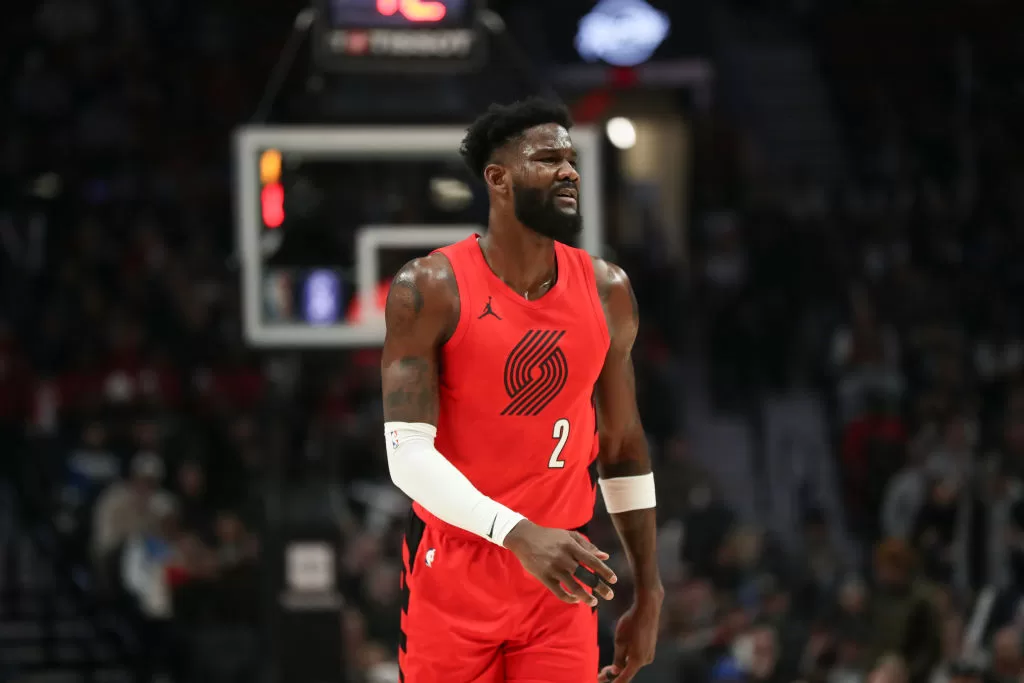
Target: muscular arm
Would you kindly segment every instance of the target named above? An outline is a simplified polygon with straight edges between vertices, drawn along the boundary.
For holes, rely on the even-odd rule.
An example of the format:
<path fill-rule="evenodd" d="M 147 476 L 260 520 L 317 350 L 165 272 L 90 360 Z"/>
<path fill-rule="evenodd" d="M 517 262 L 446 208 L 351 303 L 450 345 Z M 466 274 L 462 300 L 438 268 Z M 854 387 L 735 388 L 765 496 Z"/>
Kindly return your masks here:
<path fill-rule="evenodd" d="M 652 471 L 645 435 L 637 408 L 635 380 L 631 351 L 637 335 L 639 320 L 637 303 L 627 276 L 623 269 L 595 258 L 595 275 L 611 338 L 609 351 L 596 385 L 600 447 L 598 459 L 599 476 L 603 480 L 647 475 Z M 662 591 L 656 556 L 656 512 L 654 506 L 611 515 L 633 570 L 638 594 L 660 595 Z"/>
<path fill-rule="evenodd" d="M 454 329 L 459 314 L 457 286 L 448 260 L 438 254 L 408 262 L 395 276 L 387 299 L 385 311 L 386 336 L 383 348 L 382 367 L 383 408 L 385 421 L 436 424 L 438 416 L 438 350 Z"/>
<path fill-rule="evenodd" d="M 438 350 L 455 329 L 459 315 L 458 289 L 449 262 L 442 255 L 432 255 L 409 263 L 395 276 L 385 308 L 386 335 L 382 359 L 382 381 L 385 434 L 391 478 L 398 488 L 432 514 L 446 522 L 501 544 L 508 533 L 523 517 L 484 495 L 434 447 L 439 410 L 438 375 Z"/>

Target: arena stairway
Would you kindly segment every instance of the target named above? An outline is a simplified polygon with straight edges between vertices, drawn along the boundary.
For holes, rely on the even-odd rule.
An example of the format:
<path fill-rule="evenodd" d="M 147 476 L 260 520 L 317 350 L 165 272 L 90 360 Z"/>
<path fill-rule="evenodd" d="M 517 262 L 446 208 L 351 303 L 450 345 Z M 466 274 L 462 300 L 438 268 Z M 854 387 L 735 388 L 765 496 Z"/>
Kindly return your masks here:
<path fill-rule="evenodd" d="M 765 394 L 760 401 L 759 430 L 760 458 L 767 487 L 766 526 L 794 553 L 802 550 L 801 513 L 812 507 L 823 514 L 832 535 L 831 541 L 849 567 L 860 565 L 858 546 L 848 534 L 839 482 L 839 474 L 830 439 L 824 398 L 815 391 L 795 390 L 783 393 Z"/>
<path fill-rule="evenodd" d="M 755 465 L 754 433 L 747 419 L 742 415 L 728 414 L 717 411 L 711 398 L 709 372 L 703 357 L 693 354 L 684 364 L 682 380 L 683 392 L 686 397 L 680 418 L 686 429 L 694 457 L 706 469 L 718 486 L 725 502 L 744 524 L 753 525 L 764 518 L 764 509 L 758 489 Z"/>
<path fill-rule="evenodd" d="M 90 600 L 87 577 L 61 559 L 55 534 L 51 536 L 45 528 L 31 528 L 21 522 L 12 490 L 0 483 L 0 566 L 0 682 L 37 683 L 117 683 L 130 680 L 124 639 L 129 636 L 116 616 L 100 608 Z"/>

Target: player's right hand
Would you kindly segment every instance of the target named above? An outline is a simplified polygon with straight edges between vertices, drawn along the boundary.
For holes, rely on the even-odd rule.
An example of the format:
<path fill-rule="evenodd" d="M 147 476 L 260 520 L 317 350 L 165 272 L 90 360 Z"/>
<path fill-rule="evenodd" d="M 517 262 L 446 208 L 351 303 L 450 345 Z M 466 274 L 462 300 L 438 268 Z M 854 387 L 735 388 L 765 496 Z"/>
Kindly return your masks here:
<path fill-rule="evenodd" d="M 602 561 L 609 558 L 608 554 L 599 549 L 583 536 L 576 532 L 539 526 L 523 519 L 509 532 L 503 544 L 516 555 L 525 570 L 540 581 L 563 602 L 574 604 L 581 602 L 593 606 L 598 604 L 594 594 L 608 601 L 613 597 L 613 592 L 608 585 L 617 582 L 616 574 Z M 598 581 L 592 596 L 575 577 L 574 573 L 580 565 L 591 571 L 605 583 Z"/>

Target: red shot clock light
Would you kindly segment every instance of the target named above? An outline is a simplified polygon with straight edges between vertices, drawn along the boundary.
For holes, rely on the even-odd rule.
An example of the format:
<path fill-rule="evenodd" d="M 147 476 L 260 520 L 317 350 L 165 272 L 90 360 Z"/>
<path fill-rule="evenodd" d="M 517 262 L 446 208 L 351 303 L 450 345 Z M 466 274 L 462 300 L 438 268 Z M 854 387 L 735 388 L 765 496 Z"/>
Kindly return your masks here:
<path fill-rule="evenodd" d="M 279 182 L 264 186 L 261 192 L 261 205 L 263 222 L 269 228 L 273 229 L 281 226 L 284 221 L 285 216 L 283 204 L 284 202 L 284 193 L 283 188 Z"/>
<path fill-rule="evenodd" d="M 444 3 L 434 0 L 377 0 L 377 11 L 383 16 L 391 16 L 398 13 L 408 20 L 414 22 L 422 22 L 427 23 L 440 21 L 447 15 L 447 8 Z"/>
<path fill-rule="evenodd" d="M 260 171 L 261 190 L 260 197 L 262 222 L 266 227 L 272 229 L 280 227 L 285 220 L 284 203 L 284 190 L 281 181 L 281 153 L 277 150 L 270 149 L 263 152 L 260 157 L 259 167 Z"/>

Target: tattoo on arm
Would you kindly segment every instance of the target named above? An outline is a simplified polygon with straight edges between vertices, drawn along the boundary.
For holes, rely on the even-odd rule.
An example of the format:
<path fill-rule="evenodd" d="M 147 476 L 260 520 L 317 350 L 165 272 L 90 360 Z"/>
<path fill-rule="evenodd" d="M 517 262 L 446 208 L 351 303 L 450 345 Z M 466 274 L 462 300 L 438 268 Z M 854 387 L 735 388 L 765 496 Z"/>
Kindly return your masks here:
<path fill-rule="evenodd" d="M 405 356 L 388 366 L 384 400 L 385 421 L 436 423 L 438 416 L 438 382 L 433 365 L 428 359 L 414 356 Z"/>
<path fill-rule="evenodd" d="M 392 284 L 388 296 L 396 311 L 404 312 L 414 320 L 422 311 L 424 306 L 424 298 L 415 282 L 399 273 Z"/>
<path fill-rule="evenodd" d="M 382 367 L 383 408 L 385 421 L 436 423 L 439 415 L 439 383 L 437 357 L 438 346 L 443 329 L 448 325 L 446 312 L 438 303 L 437 285 L 440 280 L 428 257 L 414 260 L 401 269 L 392 282 L 385 309 L 386 336 L 383 350 Z"/>

